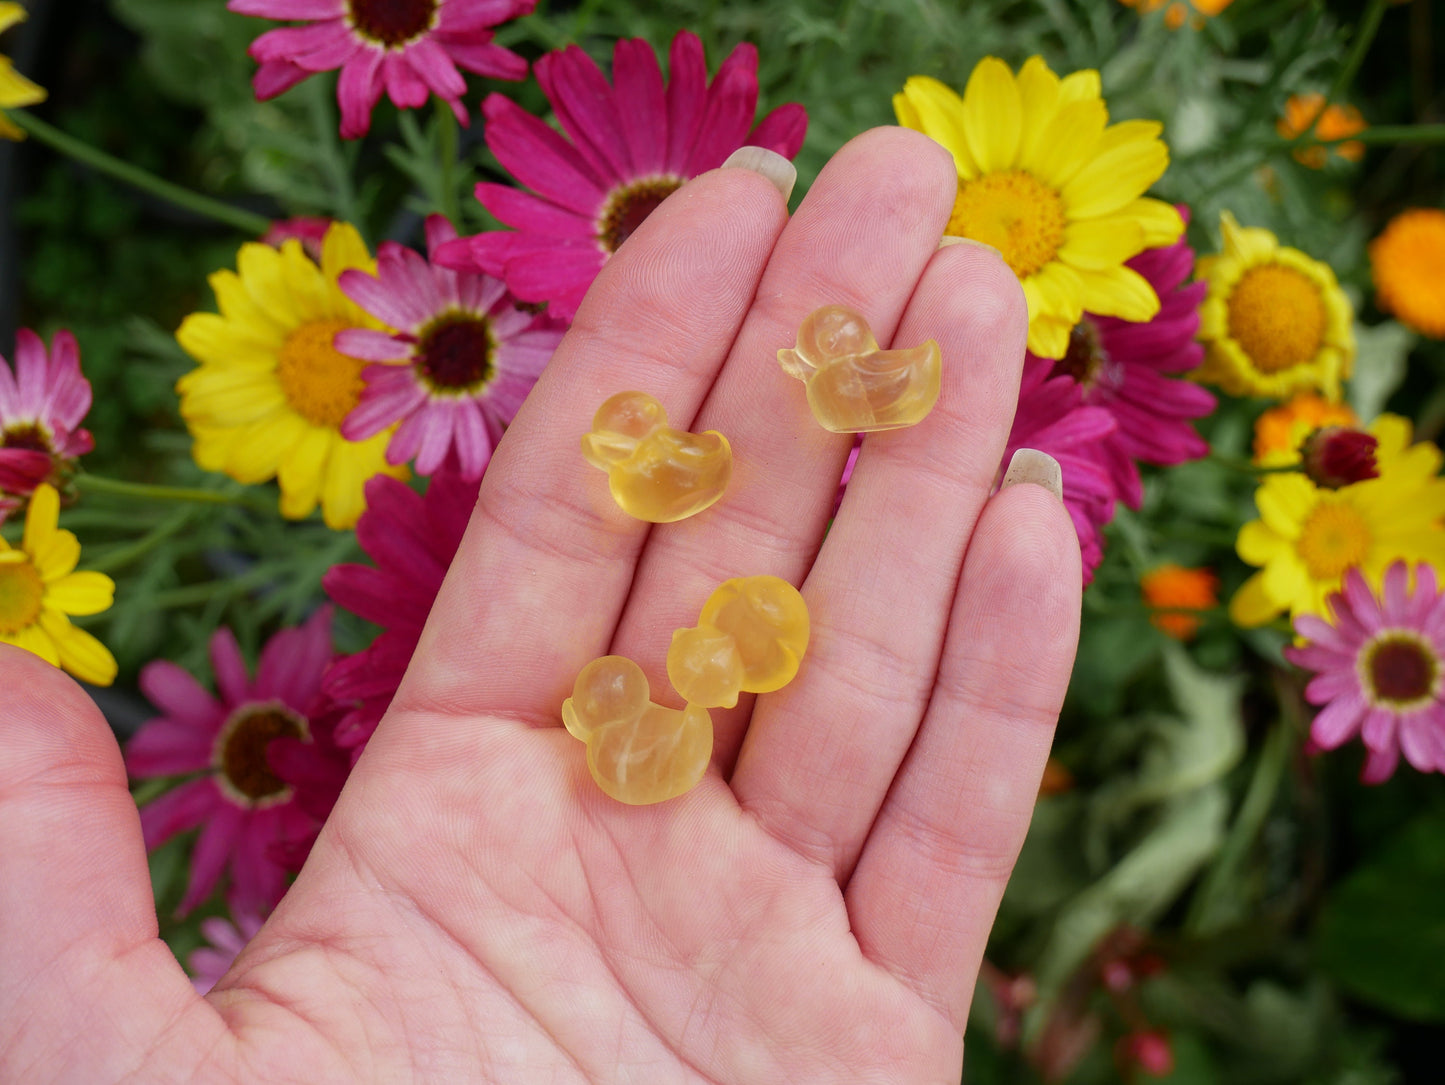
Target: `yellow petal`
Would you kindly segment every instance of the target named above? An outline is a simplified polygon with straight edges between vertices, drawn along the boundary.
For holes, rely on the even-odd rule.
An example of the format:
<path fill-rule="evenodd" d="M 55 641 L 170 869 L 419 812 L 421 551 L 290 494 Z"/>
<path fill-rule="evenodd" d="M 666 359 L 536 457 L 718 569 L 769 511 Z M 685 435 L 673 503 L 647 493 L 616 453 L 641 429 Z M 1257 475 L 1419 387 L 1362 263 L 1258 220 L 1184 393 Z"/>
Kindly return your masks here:
<path fill-rule="evenodd" d="M 212 366 L 229 365 L 242 365 L 250 367 L 274 367 L 277 354 L 285 339 L 269 331 L 261 331 L 259 325 L 203 312 L 188 315 L 176 331 L 176 339 L 184 350 L 197 360 Z"/>
<path fill-rule="evenodd" d="M 1232 278 L 1237 279 L 1246 267 L 1265 262 L 1272 258 L 1279 247 L 1276 236 L 1266 229 L 1240 227 L 1232 214 L 1228 210 L 1221 212 L 1221 229 L 1226 254 L 1234 257 L 1245 266 L 1233 269 Z"/>
<path fill-rule="evenodd" d="M 1070 328 L 1082 318 L 1084 286 L 1079 272 L 1060 262 L 1054 261 L 1043 267 L 1038 274 L 1030 277 L 1041 303 L 1040 313 L 1029 312 L 1032 319 L 1036 314 L 1065 322 Z"/>
<path fill-rule="evenodd" d="M 969 148 L 963 127 L 963 99 L 949 87 L 937 80 L 926 76 L 912 76 L 906 83 L 903 95 L 917 120 L 916 126 L 903 118 L 904 114 L 899 112 L 900 122 L 923 132 L 948 149 L 953 156 L 961 177 L 972 179 L 979 175 L 979 169 Z"/>
<path fill-rule="evenodd" d="M 984 174 L 1011 169 L 1016 163 L 1020 142 L 1022 115 L 1022 104 L 1017 84 L 1009 66 L 996 57 L 986 57 L 975 66 L 965 89 L 963 105 L 963 126 L 969 147 L 980 171 Z"/>
<path fill-rule="evenodd" d="M 1117 211 L 1140 195 L 1163 174 L 1168 165 L 1168 149 L 1161 140 L 1132 140 L 1098 154 L 1063 187 L 1061 192 L 1070 218 L 1086 218 L 1109 214 Z"/>
<path fill-rule="evenodd" d="M 226 472 L 239 481 L 249 484 L 260 483 L 276 476 L 281 461 L 302 438 L 307 425 L 294 415 L 279 412 L 257 420 L 244 428 L 231 446 L 226 462 Z"/>
<path fill-rule="evenodd" d="M 1293 607 L 1297 601 L 1309 598 L 1311 580 L 1304 566 L 1295 554 L 1282 552 L 1262 570 L 1264 595 L 1276 601 L 1281 607 Z"/>
<path fill-rule="evenodd" d="M 1028 328 L 1027 349 L 1039 358 L 1058 359 L 1064 357 L 1067 352 L 1073 325 L 1065 321 L 1055 320 L 1047 316 L 1031 321 Z"/>
<path fill-rule="evenodd" d="M 1101 79 L 1098 71 L 1094 69 L 1084 69 L 1070 74 L 1061 80 L 1060 89 L 1060 104 L 1076 101 L 1101 98 Z"/>
<path fill-rule="evenodd" d="M 27 13 L 24 7 L 20 4 L 11 0 L 0 1 L 0 33 L 5 30 L 27 19 Z"/>
<path fill-rule="evenodd" d="M 54 666 L 60 666 L 60 656 L 53 641 L 38 624 L 32 624 L 22 628 L 11 634 L 0 634 L 0 642 L 8 643 L 31 652 Z"/>
<path fill-rule="evenodd" d="M 22 107 L 37 104 L 45 100 L 48 93 L 42 88 L 14 70 L 11 62 L 8 58 L 0 57 L 0 107 L 9 108 Z"/>
<path fill-rule="evenodd" d="M 1135 322 L 1145 322 L 1152 319 L 1159 311 L 1160 301 L 1150 282 L 1132 269 L 1121 265 L 1095 270 L 1077 269 L 1082 285 L 1082 303 L 1085 310 L 1098 314 Z"/>
<path fill-rule="evenodd" d="M 1145 248 L 1152 248 L 1173 244 L 1182 236 L 1185 226 L 1181 215 L 1173 205 L 1161 200 L 1148 197 L 1141 197 L 1123 206 L 1117 217 L 1130 219 L 1140 224 L 1145 234 Z"/>
<path fill-rule="evenodd" d="M 1231 621 L 1243 628 L 1252 628 L 1267 624 L 1285 609 L 1284 604 L 1277 604 L 1265 594 L 1263 572 L 1249 578 L 1240 588 L 1231 600 L 1228 608 Z"/>
<path fill-rule="evenodd" d="M 102 643 L 89 633 L 72 625 L 64 615 L 47 608 L 41 613 L 40 624 L 55 643 L 60 667 L 81 681 L 100 686 L 109 686 L 117 675 L 117 665 L 113 655 Z"/>
<path fill-rule="evenodd" d="M 308 427 L 302 439 L 281 461 L 278 468 L 278 477 L 282 493 L 280 507 L 283 516 L 290 519 L 304 519 L 315 509 L 321 487 L 323 470 L 330 445 L 333 440 L 342 440 L 337 435 L 317 427 Z"/>
<path fill-rule="evenodd" d="M 1058 110 L 1060 103 L 1060 81 L 1039 55 L 1035 55 L 1027 60 L 1018 74 L 1018 87 L 1022 108 L 1019 162 L 1027 170 L 1035 152 L 1042 140 L 1046 129 Z"/>
<path fill-rule="evenodd" d="M 49 485 L 42 483 L 33 490 L 27 512 L 22 545 L 24 550 L 33 557 L 47 546 L 52 536 L 56 533 L 59 509 L 59 497 L 57 491 Z"/>
<path fill-rule="evenodd" d="M 243 244 L 237 256 L 238 271 L 247 291 L 258 306 L 270 316 L 272 321 L 284 327 L 293 329 L 319 316 L 305 311 L 300 302 L 305 293 L 298 295 L 294 285 L 288 278 L 281 254 L 269 245 L 258 243 Z M 312 275 L 320 278 L 313 265 Z"/>
<path fill-rule="evenodd" d="M 321 268 L 328 282 L 334 285 L 342 272 L 351 268 L 359 268 L 369 273 L 375 273 L 376 266 L 360 234 L 353 225 L 343 222 L 335 222 L 328 230 L 323 240 Z"/>
<path fill-rule="evenodd" d="M 1256 492 L 1255 499 L 1264 523 L 1281 538 L 1291 541 L 1298 538 L 1303 522 L 1319 502 L 1319 491 L 1304 474 L 1292 473 L 1270 475 Z"/>
<path fill-rule="evenodd" d="M 214 273 L 208 278 L 223 318 L 259 342 L 273 344 L 277 351 L 295 325 L 284 322 L 278 313 L 264 308 L 249 291 L 245 282 L 234 272 L 224 269 Z"/>
<path fill-rule="evenodd" d="M 1081 171 L 1090 159 L 1107 121 L 1107 112 L 1102 102 L 1096 98 L 1064 104 L 1057 112 L 1028 158 L 1022 161 L 1022 166 L 1044 183 L 1057 191 Z"/>
<path fill-rule="evenodd" d="M 45 595 L 45 604 L 71 615 L 88 615 L 102 612 L 112 605 L 114 599 L 115 583 L 110 577 L 98 572 L 72 572 L 48 584 Z"/>
<path fill-rule="evenodd" d="M 1112 216 L 1104 219 L 1094 219 L 1071 222 L 1066 226 L 1064 241 L 1058 253 L 1059 258 L 1077 268 L 1100 269 L 1117 266 L 1142 251 L 1145 245 L 1145 231 L 1139 223 L 1117 216 Z M 1085 308 L 1092 310 L 1086 299 Z"/>
<path fill-rule="evenodd" d="M 1241 559 L 1247 563 L 1257 567 L 1266 565 L 1275 555 L 1288 546 L 1288 542 L 1275 533 L 1261 520 L 1255 520 L 1242 525 L 1236 540 L 1236 551 Z"/>

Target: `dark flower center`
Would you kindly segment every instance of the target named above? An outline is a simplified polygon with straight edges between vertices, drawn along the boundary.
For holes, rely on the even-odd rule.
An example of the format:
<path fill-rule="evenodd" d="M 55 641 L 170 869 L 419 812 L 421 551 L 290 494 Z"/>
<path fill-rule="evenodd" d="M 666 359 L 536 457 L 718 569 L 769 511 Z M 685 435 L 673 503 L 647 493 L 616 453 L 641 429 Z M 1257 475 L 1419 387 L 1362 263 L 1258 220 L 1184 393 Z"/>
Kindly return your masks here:
<path fill-rule="evenodd" d="M 1056 362 L 1049 377 L 1069 376 L 1079 384 L 1086 395 L 1097 386 L 1103 385 L 1111 388 L 1117 385 L 1120 367 L 1113 362 L 1104 348 L 1096 325 L 1086 315 L 1072 329 L 1065 355 Z"/>
<path fill-rule="evenodd" d="M 53 453 L 49 438 L 36 423 L 23 423 L 0 431 L 0 447 L 11 449 L 34 451 L 49 454 Z"/>
<path fill-rule="evenodd" d="M 438 0 L 347 0 L 351 25 L 363 36 L 386 47 L 395 47 L 403 45 L 422 35 L 433 25 Z"/>
<path fill-rule="evenodd" d="M 422 332 L 415 364 L 421 375 L 434 390 L 445 392 L 458 392 L 474 390 L 490 380 L 494 372 L 493 357 L 497 345 L 486 317 L 451 315 L 440 319 Z"/>
<path fill-rule="evenodd" d="M 279 703 L 272 702 L 244 706 L 225 723 L 218 739 L 214 760 L 223 786 L 232 797 L 252 806 L 271 805 L 289 796 L 289 787 L 269 768 L 265 752 L 272 741 L 279 738 L 306 739 L 309 733 L 305 719 Z"/>
<path fill-rule="evenodd" d="M 609 253 L 616 251 L 657 207 L 684 183 L 679 178 L 665 177 L 638 181 L 618 189 L 611 194 L 599 220 L 598 239 Z"/>
<path fill-rule="evenodd" d="M 1397 633 L 1385 633 L 1368 652 L 1368 670 L 1373 693 L 1376 699 L 1393 703 L 1396 707 L 1408 707 L 1433 698 L 1439 674 L 1439 659 L 1416 635 Z"/>

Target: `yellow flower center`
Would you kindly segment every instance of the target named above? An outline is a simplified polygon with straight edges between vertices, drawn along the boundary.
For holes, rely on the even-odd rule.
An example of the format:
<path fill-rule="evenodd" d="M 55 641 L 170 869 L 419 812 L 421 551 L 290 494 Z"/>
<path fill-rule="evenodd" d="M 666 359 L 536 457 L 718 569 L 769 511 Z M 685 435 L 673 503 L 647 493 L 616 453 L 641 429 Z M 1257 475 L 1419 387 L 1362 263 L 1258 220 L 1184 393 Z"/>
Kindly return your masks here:
<path fill-rule="evenodd" d="M 40 614 L 44 595 L 44 585 L 39 572 L 29 560 L 22 557 L 18 560 L 0 562 L 0 635 L 13 635 L 35 623 Z M 17 555 L 18 551 L 8 551 L 9 555 Z"/>
<path fill-rule="evenodd" d="M 1296 548 L 1312 579 L 1319 582 L 1336 580 L 1349 567 L 1361 564 L 1369 553 L 1372 538 L 1368 524 L 1353 506 L 1343 501 L 1322 501 L 1307 517 L 1302 525 Z"/>
<path fill-rule="evenodd" d="M 1443 684 L 1441 662 L 1429 641 L 1411 629 L 1388 629 L 1380 632 L 1364 647 L 1357 660 L 1357 671 L 1368 702 L 1375 707 L 1385 707 L 1398 711 L 1408 711 L 1424 707 L 1440 697 Z"/>
<path fill-rule="evenodd" d="M 213 748 L 212 763 L 218 774 L 218 782 L 229 797 L 242 805 L 253 807 L 271 806 L 289 800 L 292 789 L 272 771 L 266 759 L 266 749 L 273 740 L 284 737 L 304 739 L 310 735 L 306 719 L 278 702 L 245 704 L 224 723 Z"/>
<path fill-rule="evenodd" d="M 1256 369 L 1264 373 L 1273 373 L 1309 362 L 1317 355 L 1324 339 L 1326 324 L 1326 311 L 1319 289 L 1310 279 L 1295 269 L 1275 264 L 1267 264 L 1248 269 L 1235 286 L 1227 303 L 1229 333 Z"/>
<path fill-rule="evenodd" d="M 337 430 L 345 418 L 356 406 L 364 387 L 360 374 L 367 363 L 338 353 L 331 344 L 336 333 L 353 326 L 345 320 L 323 320 L 302 325 L 289 336 L 280 350 L 276 372 L 278 381 L 288 402 L 297 413 L 316 426 Z"/>
<path fill-rule="evenodd" d="M 1064 238 L 1066 216 L 1062 200 L 1058 193 L 1024 170 L 990 173 L 971 181 L 962 181 L 946 232 L 951 235 L 968 237 L 993 246 L 1021 279 L 1036 273 L 1055 258 Z"/>
<path fill-rule="evenodd" d="M 615 190 L 610 194 L 597 223 L 598 240 L 608 253 L 615 252 L 663 201 L 683 184 L 682 178 L 666 176 L 637 181 Z"/>

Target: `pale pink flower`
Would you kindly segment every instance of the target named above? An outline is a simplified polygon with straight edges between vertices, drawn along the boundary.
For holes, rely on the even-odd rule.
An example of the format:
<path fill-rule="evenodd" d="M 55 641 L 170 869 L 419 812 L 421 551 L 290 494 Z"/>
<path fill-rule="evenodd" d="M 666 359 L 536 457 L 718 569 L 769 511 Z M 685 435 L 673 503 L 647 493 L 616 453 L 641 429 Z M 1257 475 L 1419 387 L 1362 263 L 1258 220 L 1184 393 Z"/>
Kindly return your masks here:
<path fill-rule="evenodd" d="M 467 87 L 459 68 L 492 78 L 520 81 L 528 72 L 525 59 L 493 42 L 492 26 L 532 11 L 536 0 L 228 0 L 227 9 L 241 14 L 307 24 L 271 30 L 257 38 L 248 52 L 261 65 L 252 83 L 258 100 L 273 98 L 313 74 L 340 68 L 337 93 L 342 115 L 341 137 L 358 138 L 368 132 L 372 112 L 384 90 L 398 108 L 419 108 L 433 93 L 448 103 L 461 123 L 468 123 L 468 112 L 460 100 Z"/>
<path fill-rule="evenodd" d="M 1306 688 L 1306 700 L 1322 707 L 1312 723 L 1310 738 L 1317 749 L 1332 750 L 1358 735 L 1368 751 L 1362 778 L 1366 783 L 1379 783 L 1393 775 L 1401 755 L 1420 772 L 1445 772 L 1445 598 L 1437 590 L 1436 572 L 1428 563 L 1414 566 L 1414 589 L 1410 589 L 1411 569 L 1403 560 L 1386 569 L 1379 597 L 1373 593 L 1359 569 L 1346 570 L 1341 590 L 1327 597 L 1331 622 L 1311 613 L 1296 617 L 1293 628 L 1306 643 L 1283 649 L 1290 662 L 1317 673 Z"/>
<path fill-rule="evenodd" d="M 93 449 L 94 439 L 80 424 L 92 404 L 92 388 L 81 372 L 78 344 L 69 330 L 56 331 L 49 352 L 39 336 L 24 327 L 17 333 L 14 371 L 0 355 L 0 523 L 43 481 L 58 486 L 75 459 Z"/>
<path fill-rule="evenodd" d="M 230 968 L 239 954 L 264 925 L 264 919 L 256 913 L 243 912 L 233 916 L 233 921 L 219 916 L 213 916 L 201 921 L 199 930 L 209 943 L 192 951 L 187 959 L 194 987 L 202 995 L 209 993 Z"/>
<path fill-rule="evenodd" d="M 414 459 L 417 472 L 432 475 L 452 453 L 465 479 L 480 478 L 506 423 L 511 421 L 566 331 L 557 319 L 521 308 L 500 280 L 484 275 L 458 272 L 431 263 L 409 248 L 388 241 L 379 248 L 376 277 L 355 269 L 342 274 L 338 284 L 351 299 L 397 333 L 355 328 L 338 332 L 334 347 L 343 353 L 376 363 L 363 369 L 364 391 L 341 427 L 342 435 L 353 442 L 367 439 L 398 425 L 387 446 L 387 460 L 395 466 Z M 429 254 L 457 235 L 444 217 L 433 214 L 425 222 Z"/>

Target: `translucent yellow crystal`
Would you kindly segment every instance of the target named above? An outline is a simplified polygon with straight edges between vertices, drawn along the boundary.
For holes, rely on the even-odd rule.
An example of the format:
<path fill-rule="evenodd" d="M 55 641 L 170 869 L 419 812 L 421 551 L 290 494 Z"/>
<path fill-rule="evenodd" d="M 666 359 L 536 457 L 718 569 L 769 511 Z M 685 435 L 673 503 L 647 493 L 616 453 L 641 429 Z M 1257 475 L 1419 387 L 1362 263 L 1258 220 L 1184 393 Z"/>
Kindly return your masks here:
<path fill-rule="evenodd" d="M 734 707 L 740 692 L 773 692 L 795 678 L 809 639 L 810 623 L 807 608 L 799 592 L 790 583 L 774 576 L 762 575 L 727 580 L 712 593 L 701 611 L 697 627 L 675 631 L 667 658 L 668 679 L 690 706 Z"/>
<path fill-rule="evenodd" d="M 636 805 L 657 803 L 686 793 L 700 781 L 708 766 L 713 744 L 712 722 L 707 709 L 690 703 L 680 711 L 651 703 L 649 681 L 635 662 L 620 656 L 605 656 L 588 663 L 578 674 L 572 696 L 562 704 L 562 718 L 570 734 L 586 743 L 588 767 L 594 780 L 605 793 L 621 802 Z"/>
<path fill-rule="evenodd" d="M 654 397 L 639 391 L 627 391 L 608 398 L 595 414 L 592 431 L 582 438 L 582 452 L 590 463 L 608 473 L 609 487 L 618 505 L 631 516 L 654 523 L 674 522 L 696 514 L 717 501 L 729 482 L 733 458 L 728 440 L 717 430 L 694 434 L 668 427 L 665 409 Z"/>
<path fill-rule="evenodd" d="M 863 317 L 845 306 L 831 305 L 814 311 L 800 324 L 795 348 L 778 350 L 778 358 L 785 372 L 805 383 L 808 402 L 816 420 L 828 431 L 843 433 L 868 432 L 905 427 L 920 422 L 933 408 L 939 396 L 941 381 L 941 351 L 933 339 L 914 348 L 881 350 Z"/>

